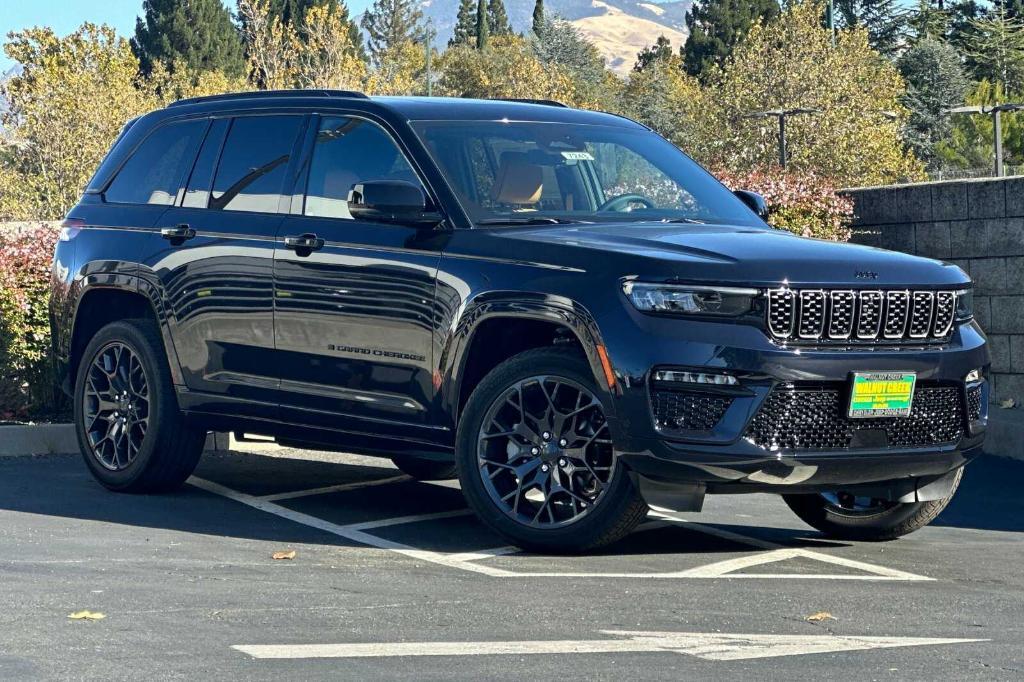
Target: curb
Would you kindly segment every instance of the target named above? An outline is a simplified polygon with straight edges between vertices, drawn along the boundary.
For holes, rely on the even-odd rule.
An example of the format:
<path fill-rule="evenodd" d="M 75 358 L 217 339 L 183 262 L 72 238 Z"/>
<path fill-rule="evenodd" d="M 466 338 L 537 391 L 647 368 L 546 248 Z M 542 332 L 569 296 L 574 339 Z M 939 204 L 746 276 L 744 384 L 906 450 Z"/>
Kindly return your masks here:
<path fill-rule="evenodd" d="M 64 454 L 79 454 L 79 448 L 73 424 L 39 424 L 37 425 L 20 425 L 0 426 L 0 458 L 24 456 Z M 209 433 L 205 450 L 228 450 L 230 446 L 228 434 L 222 433 Z"/>

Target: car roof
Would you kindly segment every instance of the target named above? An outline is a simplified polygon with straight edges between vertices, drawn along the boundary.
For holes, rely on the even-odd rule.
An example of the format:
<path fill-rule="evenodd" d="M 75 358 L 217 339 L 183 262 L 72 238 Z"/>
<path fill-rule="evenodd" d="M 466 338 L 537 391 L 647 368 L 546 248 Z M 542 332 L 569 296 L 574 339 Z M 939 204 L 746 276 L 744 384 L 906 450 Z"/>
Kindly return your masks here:
<path fill-rule="evenodd" d="M 627 118 L 613 114 L 572 108 L 551 100 L 505 99 L 482 99 L 406 96 L 368 96 L 360 92 L 340 90 L 286 90 L 243 92 L 193 98 L 172 103 L 165 111 L 180 113 L 201 110 L 205 112 L 228 111 L 236 112 L 252 108 L 283 107 L 310 107 L 320 109 L 333 108 L 364 111 L 390 118 L 394 116 L 410 121 L 506 120 L 575 123 L 639 128 L 643 126 Z"/>

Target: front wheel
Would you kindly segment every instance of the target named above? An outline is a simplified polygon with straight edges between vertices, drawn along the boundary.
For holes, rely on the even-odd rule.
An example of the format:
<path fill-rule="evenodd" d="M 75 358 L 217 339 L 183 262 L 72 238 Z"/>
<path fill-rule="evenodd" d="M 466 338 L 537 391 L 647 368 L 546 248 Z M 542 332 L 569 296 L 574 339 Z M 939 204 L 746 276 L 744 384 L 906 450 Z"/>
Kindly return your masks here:
<path fill-rule="evenodd" d="M 456 460 L 461 486 L 468 503 L 484 523 L 513 544 L 534 551 L 571 553 L 586 551 L 612 542 L 628 534 L 647 513 L 647 508 L 615 453 L 603 405 L 589 365 L 579 354 L 566 349 L 546 348 L 527 351 L 511 358 L 489 373 L 473 392 L 458 426 Z"/>
<path fill-rule="evenodd" d="M 911 503 L 901 503 L 860 496 L 844 491 L 815 494 L 783 495 L 784 501 L 800 519 L 828 536 L 839 539 L 867 541 L 887 541 L 909 534 L 929 524 L 949 504 L 959 485 L 963 472 L 962 467 L 957 473 L 948 495 L 942 499 Z"/>

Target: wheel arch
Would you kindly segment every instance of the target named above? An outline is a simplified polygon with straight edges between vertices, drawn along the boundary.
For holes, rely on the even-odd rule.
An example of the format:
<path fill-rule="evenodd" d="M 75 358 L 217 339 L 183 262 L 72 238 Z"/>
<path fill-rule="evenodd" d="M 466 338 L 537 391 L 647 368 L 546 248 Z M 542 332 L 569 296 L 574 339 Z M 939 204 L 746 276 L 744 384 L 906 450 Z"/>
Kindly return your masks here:
<path fill-rule="evenodd" d="M 152 320 L 158 325 L 174 384 L 182 383 L 180 370 L 174 348 L 161 312 L 160 298 L 152 286 L 135 276 L 123 275 L 118 277 L 100 279 L 87 277 L 78 283 L 74 305 L 70 317 L 70 332 L 67 337 L 65 350 L 68 366 L 65 390 L 69 390 L 73 385 L 82 354 L 91 339 L 103 326 L 120 320 L 144 317 Z"/>
<path fill-rule="evenodd" d="M 522 351 L 552 345 L 564 345 L 577 348 L 586 358 L 599 388 L 606 397 L 618 394 L 619 387 L 598 327 L 593 317 L 583 306 L 572 300 L 543 294 L 526 295 L 519 293 L 481 296 L 468 306 L 442 356 L 440 366 L 443 408 L 456 426 L 470 394 L 482 378 L 497 365 Z M 610 412 L 612 401 L 606 401 Z"/>

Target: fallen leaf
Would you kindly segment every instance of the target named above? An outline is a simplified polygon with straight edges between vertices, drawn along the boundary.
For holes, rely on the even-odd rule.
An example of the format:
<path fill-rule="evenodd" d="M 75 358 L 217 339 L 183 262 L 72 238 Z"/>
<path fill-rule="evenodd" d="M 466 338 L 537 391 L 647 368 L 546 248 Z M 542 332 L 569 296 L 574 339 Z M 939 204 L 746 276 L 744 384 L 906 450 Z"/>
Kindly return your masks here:
<path fill-rule="evenodd" d="M 828 612 L 821 611 L 808 616 L 804 619 L 808 622 L 819 622 L 827 620 L 837 620 L 833 615 Z"/>
<path fill-rule="evenodd" d="M 93 612 L 86 610 L 75 612 L 68 615 L 68 619 L 81 620 L 101 620 L 105 618 L 105 614 L 98 612 Z"/>
<path fill-rule="evenodd" d="M 277 560 L 291 560 L 295 558 L 297 554 L 295 550 L 290 550 L 288 551 L 279 551 L 272 554 L 272 559 Z"/>
<path fill-rule="evenodd" d="M 999 406 L 1003 409 L 1010 409 L 1015 408 L 1017 404 L 1015 398 L 1008 398 L 999 402 Z"/>

